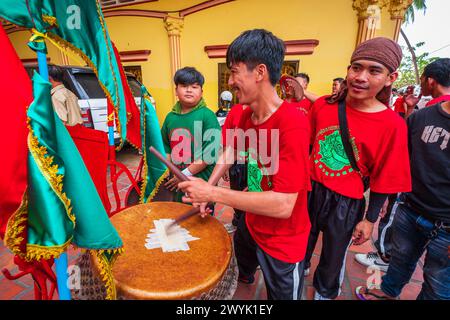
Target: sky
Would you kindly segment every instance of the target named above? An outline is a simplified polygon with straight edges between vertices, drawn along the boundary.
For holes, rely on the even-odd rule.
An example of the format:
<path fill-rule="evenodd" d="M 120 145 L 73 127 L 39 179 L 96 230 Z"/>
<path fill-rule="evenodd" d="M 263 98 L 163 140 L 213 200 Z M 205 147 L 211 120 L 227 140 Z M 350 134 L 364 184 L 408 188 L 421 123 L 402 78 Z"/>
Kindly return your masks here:
<path fill-rule="evenodd" d="M 416 11 L 414 24 L 403 24 L 402 28 L 409 39 L 411 44 L 414 45 L 419 42 L 425 42 L 424 46 L 418 49 L 418 53 L 419 55 L 424 52 L 429 52 L 431 57 L 450 58 L 450 0 L 427 0 L 427 9 L 425 14 Z M 399 44 L 402 46 L 407 46 L 402 36 L 400 34 L 399 39 Z"/>

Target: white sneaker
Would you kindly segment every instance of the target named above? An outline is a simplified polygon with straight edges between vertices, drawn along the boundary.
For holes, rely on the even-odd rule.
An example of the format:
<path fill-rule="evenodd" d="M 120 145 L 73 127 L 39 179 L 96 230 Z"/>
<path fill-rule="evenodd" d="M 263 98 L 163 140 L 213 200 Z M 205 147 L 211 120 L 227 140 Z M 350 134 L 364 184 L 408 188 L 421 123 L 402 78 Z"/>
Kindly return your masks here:
<path fill-rule="evenodd" d="M 324 297 L 321 295 L 316 291 L 315 290 L 314 299 L 315 300 L 333 300 L 325 297 Z"/>
<path fill-rule="evenodd" d="M 305 277 L 309 276 L 310 272 L 310 268 L 306 268 L 308 269 L 304 269 L 304 277 Z"/>
<path fill-rule="evenodd" d="M 370 252 L 366 254 L 356 254 L 355 256 L 355 260 L 359 263 L 363 265 L 368 267 L 371 266 L 375 266 L 377 267 L 382 271 L 386 273 L 389 265 L 389 263 L 384 262 L 384 261 L 379 255 L 377 252 Z"/>
<path fill-rule="evenodd" d="M 228 233 L 230 234 L 236 231 L 237 229 L 237 227 L 236 227 L 230 223 L 226 223 L 225 225 L 224 223 L 224 226 Z"/>

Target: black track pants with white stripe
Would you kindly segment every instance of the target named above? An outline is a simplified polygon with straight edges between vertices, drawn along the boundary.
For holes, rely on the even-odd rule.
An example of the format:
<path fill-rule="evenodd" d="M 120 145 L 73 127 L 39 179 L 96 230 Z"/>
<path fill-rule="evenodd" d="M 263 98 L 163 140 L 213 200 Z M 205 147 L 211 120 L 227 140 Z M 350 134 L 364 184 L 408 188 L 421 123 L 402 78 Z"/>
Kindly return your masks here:
<path fill-rule="evenodd" d="M 234 240 L 235 252 L 238 264 L 240 276 L 241 275 L 247 278 L 254 276 L 258 265 L 260 266 L 263 274 L 269 300 L 301 300 L 303 285 L 304 260 L 297 263 L 289 263 L 281 261 L 272 257 L 263 251 L 256 243 L 249 232 L 247 228 L 244 215 L 239 220 L 237 229 L 234 236 Z"/>
<path fill-rule="evenodd" d="M 319 263 L 315 272 L 313 282 L 314 287 L 321 296 L 330 299 L 334 299 L 338 296 L 343 279 L 345 268 L 345 262 L 347 250 L 350 244 L 354 228 L 362 220 L 365 207 L 365 199 L 353 199 L 336 193 L 319 183 L 313 181 L 312 186 L 312 190 L 308 197 L 308 209 L 312 227 L 311 228 L 305 260 L 305 268 L 309 268 L 312 255 L 320 232 L 322 232 L 322 249 Z"/>

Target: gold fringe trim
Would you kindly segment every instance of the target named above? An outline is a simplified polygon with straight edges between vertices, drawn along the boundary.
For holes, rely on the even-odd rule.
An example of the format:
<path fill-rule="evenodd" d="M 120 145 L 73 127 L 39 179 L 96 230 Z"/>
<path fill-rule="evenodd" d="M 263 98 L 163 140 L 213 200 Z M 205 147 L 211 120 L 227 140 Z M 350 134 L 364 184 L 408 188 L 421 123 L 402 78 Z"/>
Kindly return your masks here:
<path fill-rule="evenodd" d="M 108 300 L 117 300 L 117 294 L 113 275 L 112 274 L 112 268 L 115 262 L 119 255 L 123 254 L 123 248 L 117 248 L 119 249 L 99 250 L 89 250 L 90 254 L 96 256 L 98 260 L 100 270 L 99 270 L 101 278 L 105 285 L 107 293 L 106 298 Z M 112 255 L 111 261 L 109 261 L 103 253 L 107 253 Z"/>
<path fill-rule="evenodd" d="M 156 194 L 159 190 L 160 186 L 164 180 L 165 179 L 169 176 L 169 171 L 167 168 L 166 170 L 163 174 L 158 180 L 155 185 L 154 189 L 153 190 L 149 196 L 147 200 L 147 202 L 151 202 L 155 196 Z"/>
<path fill-rule="evenodd" d="M 58 27 L 57 19 L 56 17 L 43 14 L 42 17 L 43 21 L 47 23 L 51 26 L 55 26 Z"/>
<path fill-rule="evenodd" d="M 61 201 L 65 207 L 68 218 L 71 220 L 75 229 L 76 220 L 75 216 L 72 212 L 71 202 L 63 191 L 63 183 L 64 175 L 58 174 L 58 165 L 53 164 L 54 157 L 47 154 L 47 150 L 44 146 L 40 146 L 38 140 L 35 136 L 33 131 L 29 123 L 30 119 L 28 117 L 28 129 L 29 127 L 28 144 L 29 150 L 40 170 L 55 193 Z"/>
<path fill-rule="evenodd" d="M 28 196 L 26 190 L 22 197 L 22 201 L 18 209 L 12 214 L 8 221 L 5 234 L 4 241 L 5 245 L 15 254 L 22 258 L 25 258 L 25 253 L 20 250 L 20 246 L 25 239 L 19 235 L 23 232 L 27 225 L 26 224 L 28 217 Z"/>
<path fill-rule="evenodd" d="M 107 118 L 107 122 L 114 121 L 114 115 L 115 117 L 114 113 L 112 113 L 108 115 Z"/>
<path fill-rule="evenodd" d="M 62 253 L 66 252 L 73 238 L 72 236 L 68 241 L 62 245 L 58 246 L 44 246 L 32 244 L 27 244 L 26 249 L 27 250 L 25 260 L 28 261 L 38 261 L 42 259 L 47 260 L 52 258 L 57 259 Z"/>
<path fill-rule="evenodd" d="M 144 101 L 144 115 L 141 114 L 141 117 L 144 117 L 144 121 L 142 121 L 143 127 L 144 136 L 141 143 L 142 143 L 143 155 L 144 160 L 143 167 L 143 183 L 141 188 L 140 203 L 144 203 L 145 191 L 148 183 L 147 180 L 148 169 L 147 162 L 147 144 L 146 137 L 145 114 L 147 111 L 147 106 Z M 169 170 L 167 169 L 158 180 L 155 185 L 153 190 L 147 199 L 147 202 L 150 202 L 155 196 L 160 186 L 163 181 L 169 174 Z M 151 100 L 147 94 L 143 95 L 144 100 L 147 100 L 151 105 Z"/>
<path fill-rule="evenodd" d="M 141 120 L 142 118 L 141 124 L 143 127 L 141 129 L 143 133 L 141 144 L 142 144 L 143 161 L 143 183 L 141 189 L 140 199 L 139 201 L 140 203 L 144 203 L 145 191 L 148 183 L 147 180 L 148 169 L 147 162 L 147 151 L 146 130 L 146 126 L 145 115 L 147 111 L 147 107 L 145 101 L 147 95 L 143 94 L 141 99 L 144 99 L 144 101 L 141 101 L 141 107 L 143 102 L 143 110 L 141 110 Z M 149 199 L 146 200 L 149 201 Z"/>
<path fill-rule="evenodd" d="M 10 218 L 7 225 L 7 229 L 4 240 L 6 247 L 21 258 L 28 262 L 33 261 L 38 261 L 42 259 L 58 258 L 62 253 L 66 251 L 72 240 L 72 236 L 67 242 L 60 246 L 53 246 L 49 247 L 32 244 L 26 244 L 26 252 L 20 251 L 20 246 L 24 240 L 20 235 L 27 226 L 26 224 L 28 217 L 28 196 L 26 191 L 25 193 L 20 206 Z"/>

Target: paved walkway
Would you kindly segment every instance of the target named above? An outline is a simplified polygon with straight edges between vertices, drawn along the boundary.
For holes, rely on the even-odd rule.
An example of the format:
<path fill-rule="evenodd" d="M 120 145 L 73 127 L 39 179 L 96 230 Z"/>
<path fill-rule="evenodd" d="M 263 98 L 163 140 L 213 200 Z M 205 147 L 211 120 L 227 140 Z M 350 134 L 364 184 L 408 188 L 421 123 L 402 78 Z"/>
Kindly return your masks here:
<path fill-rule="evenodd" d="M 360 285 L 365 285 L 370 276 L 374 277 L 372 273 L 367 273 L 367 269 L 356 262 L 354 259 L 355 253 L 366 253 L 373 250 L 372 244 L 368 242 L 361 246 L 350 246 L 347 257 L 345 275 L 341 294 L 337 300 L 352 300 L 356 299 L 354 292 L 356 287 Z M 31 276 L 28 275 L 14 281 L 9 281 L 0 272 L 0 300 L 34 300 L 33 283 Z M 263 277 L 259 269 L 256 275 L 254 284 L 250 285 L 239 283 L 233 299 L 240 300 L 262 300 L 267 299 L 267 296 Z M 423 281 L 422 275 L 423 259 L 421 259 L 410 283 L 404 289 L 400 299 L 415 299 L 419 292 Z M 309 300 L 313 299 L 314 293 L 312 282 L 314 271 L 318 263 L 321 247 L 321 241 L 319 240 L 312 259 L 311 274 L 305 278 L 303 299 Z M 12 274 L 18 273 L 18 269 L 13 262 L 13 255 L 3 246 L 3 242 L 0 241 L 0 270 L 4 268 L 9 269 Z M 135 154 L 128 151 L 118 155 L 118 160 L 125 164 L 134 173 L 137 167 L 139 157 Z M 217 205 L 215 210 L 217 218 L 224 223 L 230 223 L 232 218 L 233 209 L 221 205 Z M 129 187 L 129 183 L 125 178 L 119 179 L 119 190 L 122 200 Z M 69 261 L 69 265 L 72 265 L 81 252 L 72 248 L 68 250 Z M 112 190 L 110 193 L 110 199 L 112 199 Z M 375 231 L 374 237 L 378 236 Z"/>

